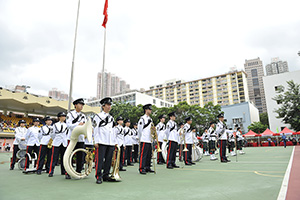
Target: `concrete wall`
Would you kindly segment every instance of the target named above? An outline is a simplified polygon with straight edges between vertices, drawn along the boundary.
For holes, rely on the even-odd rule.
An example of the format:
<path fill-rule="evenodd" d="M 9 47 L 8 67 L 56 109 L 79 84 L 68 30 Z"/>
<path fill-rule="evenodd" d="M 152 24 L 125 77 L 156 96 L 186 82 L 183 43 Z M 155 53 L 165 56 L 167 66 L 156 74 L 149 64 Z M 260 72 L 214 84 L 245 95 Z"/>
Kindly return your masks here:
<path fill-rule="evenodd" d="M 280 132 L 284 127 L 286 127 L 290 128 L 290 125 L 288 124 L 283 123 L 281 119 L 275 118 L 279 114 L 275 113 L 275 109 L 278 109 L 280 105 L 276 104 L 278 103 L 271 98 L 273 98 L 277 95 L 280 94 L 275 91 L 275 87 L 278 86 L 282 85 L 285 89 L 286 91 L 287 87 L 287 81 L 292 80 L 296 83 L 300 84 L 300 70 L 298 71 L 288 72 L 284 73 L 267 76 L 263 77 L 264 87 L 266 99 L 268 115 L 270 127 L 270 131 L 277 132 L 277 128 Z"/>

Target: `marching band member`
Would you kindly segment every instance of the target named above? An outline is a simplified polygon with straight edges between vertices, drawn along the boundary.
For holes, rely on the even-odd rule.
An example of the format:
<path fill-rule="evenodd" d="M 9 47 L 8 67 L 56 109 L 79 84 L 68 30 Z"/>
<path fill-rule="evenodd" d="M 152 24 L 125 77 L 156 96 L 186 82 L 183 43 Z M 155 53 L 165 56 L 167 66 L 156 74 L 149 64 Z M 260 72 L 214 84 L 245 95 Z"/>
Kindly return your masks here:
<path fill-rule="evenodd" d="M 126 165 L 129 166 L 133 166 L 135 165 L 131 163 L 132 161 L 132 144 L 133 146 L 132 137 L 132 133 L 130 127 L 130 119 L 127 119 L 123 122 L 125 123 L 124 132 L 124 140 L 126 148 L 125 151 Z"/>
<path fill-rule="evenodd" d="M 132 134 L 133 146 L 134 150 L 133 157 L 133 162 L 136 163 L 138 162 L 138 151 L 139 145 L 138 134 L 137 127 L 137 123 L 134 123 L 133 126 L 132 130 L 131 128 Z"/>
<path fill-rule="evenodd" d="M 192 122 L 192 118 L 190 117 L 188 117 L 185 119 L 186 123 L 183 128 L 185 131 L 185 137 L 186 149 L 187 147 L 188 151 L 184 152 L 184 159 L 185 165 L 189 165 L 196 164 L 192 162 L 192 156 L 191 158 L 192 152 L 192 147 L 194 143 L 195 137 L 193 131 L 192 133 L 192 128 L 191 126 Z"/>
<path fill-rule="evenodd" d="M 220 140 L 220 145 L 219 149 L 220 153 L 220 161 L 223 162 L 229 162 L 231 161 L 227 159 L 226 154 L 227 137 L 226 126 L 224 123 L 224 116 L 223 114 L 219 114 L 218 116 L 219 120 L 216 127 L 216 133 Z"/>
<path fill-rule="evenodd" d="M 113 153 L 115 149 L 115 145 L 117 144 L 115 132 L 114 134 L 113 129 L 113 125 L 114 119 L 109 113 L 111 109 L 112 101 L 111 97 L 105 97 L 100 102 L 102 109 L 102 111 L 93 118 L 95 147 L 96 148 L 95 163 L 96 174 L 95 175 L 97 184 L 101 184 L 103 179 L 103 181 L 113 181 L 109 175 L 110 170 L 111 166 Z"/>
<path fill-rule="evenodd" d="M 152 143 L 151 128 L 152 119 L 151 119 L 150 115 L 152 111 L 152 106 L 151 104 L 147 104 L 143 106 L 144 112 L 144 114 L 140 119 L 138 123 L 138 132 L 140 144 L 139 170 L 140 174 L 144 175 L 148 172 L 153 173 L 155 172 L 150 168 L 151 162 L 152 146 L 151 148 Z"/>
<path fill-rule="evenodd" d="M 15 165 L 16 157 L 17 152 L 20 150 L 18 145 L 21 141 L 25 141 L 25 137 L 27 130 L 26 126 L 25 128 L 26 122 L 25 120 L 19 120 L 18 125 L 20 126 L 15 129 L 15 139 L 13 143 L 13 155 L 11 159 L 10 170 L 13 170 Z"/>
<path fill-rule="evenodd" d="M 167 163 L 167 168 L 169 169 L 178 168 L 180 167 L 175 164 L 176 158 L 176 154 L 179 138 L 179 134 L 177 130 L 177 123 L 175 122 L 176 116 L 175 117 L 175 112 L 172 112 L 168 114 L 168 115 L 170 119 L 167 124 L 166 135 L 167 133 L 169 144 L 168 148 Z"/>
<path fill-rule="evenodd" d="M 63 163 L 63 157 L 66 150 L 68 144 L 67 140 L 68 128 L 66 122 L 65 124 L 66 116 L 67 116 L 65 112 L 59 112 L 57 116 L 59 121 L 52 126 L 53 130 L 50 136 L 53 140 L 51 161 L 50 164 L 49 177 L 53 177 L 54 171 L 54 169 L 59 159 L 58 159 L 60 154 L 61 165 L 60 163 L 61 169 L 61 175 L 65 175 L 66 179 L 70 179 L 70 177 L 66 172 Z"/>
<path fill-rule="evenodd" d="M 160 148 L 162 148 L 162 144 L 164 140 L 165 135 L 166 125 L 164 124 L 165 120 L 165 116 L 163 115 L 161 115 L 157 118 L 161 121 L 157 124 L 156 128 L 158 136 L 158 141 L 157 141 Z M 157 152 L 157 164 L 162 165 L 160 164 L 164 164 L 166 163 L 163 157 L 161 152 Z"/>
<path fill-rule="evenodd" d="M 40 175 L 44 165 L 45 157 L 47 156 L 46 168 L 46 172 L 49 173 L 50 167 L 51 153 L 51 149 L 48 148 L 48 144 L 51 138 L 50 135 L 52 133 L 52 129 L 53 129 L 51 125 L 52 123 L 52 121 L 50 117 L 45 117 L 44 121 L 45 123 L 45 125 L 41 127 L 41 129 L 39 133 L 40 144 L 39 155 L 37 163 L 37 174 Z"/>
<path fill-rule="evenodd" d="M 234 153 L 235 144 L 235 140 L 234 133 L 232 129 L 233 128 L 229 128 L 229 130 L 226 130 L 228 137 L 228 151 L 231 155 L 232 156 L 236 156 L 235 151 Z"/>
<path fill-rule="evenodd" d="M 209 156 L 209 150 L 208 146 L 209 138 L 208 130 L 206 128 L 205 131 L 202 135 L 203 145 L 203 149 L 204 155 Z"/>
<path fill-rule="evenodd" d="M 179 144 L 178 149 L 179 147 L 179 161 L 182 161 L 183 154 L 182 150 L 184 149 L 184 145 L 183 134 L 179 131 L 183 130 L 184 124 L 185 123 L 181 122 L 180 121 L 178 131 L 179 135 L 179 139 L 178 144 Z"/>
<path fill-rule="evenodd" d="M 118 125 L 116 126 L 114 130 L 115 132 L 117 143 L 120 148 L 120 158 L 119 167 L 119 171 L 126 171 L 126 169 L 123 169 L 123 165 L 125 158 L 124 153 L 125 151 L 124 146 L 125 148 L 124 141 L 124 132 L 123 123 L 123 119 L 120 115 L 116 120 Z"/>
<path fill-rule="evenodd" d="M 215 158 L 215 154 L 216 146 L 217 136 L 214 129 L 215 127 L 215 126 L 214 122 L 210 122 L 210 129 L 209 127 L 208 132 L 209 144 L 210 160 L 217 160 L 216 156 Z"/>
<path fill-rule="evenodd" d="M 39 118 L 35 118 L 34 120 L 33 118 L 33 126 L 28 129 L 25 137 L 27 145 L 27 151 L 25 152 L 31 154 L 33 153 L 31 152 L 35 152 L 38 157 L 39 147 L 40 145 L 38 137 L 40 129 L 39 126 L 40 122 Z M 24 167 L 25 172 L 26 170 L 29 166 L 29 158 L 26 154 L 25 169 Z M 33 167 L 35 167 L 34 165 Z"/>
<path fill-rule="evenodd" d="M 67 115 L 67 119 L 66 123 L 68 127 L 69 131 L 68 135 L 67 136 L 68 142 L 70 139 L 70 137 L 74 128 L 79 125 L 84 125 L 84 124 L 86 121 L 86 116 L 81 112 L 85 104 L 83 99 L 81 98 L 74 101 L 73 104 L 75 108 L 75 110 L 70 111 Z M 84 152 L 80 151 L 76 153 L 76 172 L 81 173 L 83 165 L 83 153 Z M 83 134 L 82 134 L 78 136 L 78 141 L 74 149 L 75 150 L 79 148 L 84 148 L 84 145 L 85 139 Z M 68 175 L 66 175 L 66 179 L 70 179 L 71 177 Z"/>
<path fill-rule="evenodd" d="M 238 127 L 236 132 L 237 142 L 237 150 L 238 150 L 240 154 L 245 154 L 245 151 L 244 153 L 242 149 L 243 145 L 243 141 L 244 139 L 242 135 L 241 129 L 242 128 Z"/>

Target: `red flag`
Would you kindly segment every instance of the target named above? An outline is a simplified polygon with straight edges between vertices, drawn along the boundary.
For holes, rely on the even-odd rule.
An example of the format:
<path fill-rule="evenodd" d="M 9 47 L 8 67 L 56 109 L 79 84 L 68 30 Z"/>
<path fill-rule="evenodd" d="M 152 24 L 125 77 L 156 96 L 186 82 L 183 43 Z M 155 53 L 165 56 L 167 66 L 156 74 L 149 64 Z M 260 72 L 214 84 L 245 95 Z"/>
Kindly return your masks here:
<path fill-rule="evenodd" d="M 6 142 L 6 137 L 4 140 L 3 146 L 5 146 Z"/>
<path fill-rule="evenodd" d="M 105 0 L 104 11 L 103 12 L 104 18 L 102 26 L 105 28 L 106 28 L 106 24 L 108 20 L 107 7 L 108 9 L 108 0 Z"/>

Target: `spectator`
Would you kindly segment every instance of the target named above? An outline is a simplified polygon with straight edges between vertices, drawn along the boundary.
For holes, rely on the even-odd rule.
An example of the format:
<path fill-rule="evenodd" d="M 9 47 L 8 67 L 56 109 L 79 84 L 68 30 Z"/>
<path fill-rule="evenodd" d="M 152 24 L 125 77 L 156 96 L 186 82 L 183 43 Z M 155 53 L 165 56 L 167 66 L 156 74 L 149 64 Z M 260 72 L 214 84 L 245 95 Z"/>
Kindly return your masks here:
<path fill-rule="evenodd" d="M 277 146 L 277 142 L 276 137 L 273 142 L 274 142 L 275 146 Z"/>
<path fill-rule="evenodd" d="M 11 146 L 9 145 L 11 144 L 7 143 L 6 146 L 5 150 L 8 151 L 10 151 Z"/>
<path fill-rule="evenodd" d="M 272 142 L 270 137 L 269 136 L 268 141 L 269 146 L 271 146 L 271 142 Z"/>
<path fill-rule="evenodd" d="M 286 136 L 283 132 L 282 139 L 282 140 L 284 144 L 284 148 L 286 148 Z"/>

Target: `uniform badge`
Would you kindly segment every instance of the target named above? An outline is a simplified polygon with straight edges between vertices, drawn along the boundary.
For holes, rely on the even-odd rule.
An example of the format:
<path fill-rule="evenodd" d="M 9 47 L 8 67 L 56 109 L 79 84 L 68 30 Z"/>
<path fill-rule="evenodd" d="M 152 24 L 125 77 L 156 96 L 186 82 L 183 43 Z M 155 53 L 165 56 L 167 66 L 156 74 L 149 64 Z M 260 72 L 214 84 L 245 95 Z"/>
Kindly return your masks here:
<path fill-rule="evenodd" d="M 140 122 L 140 125 L 142 125 L 142 122 Z"/>

